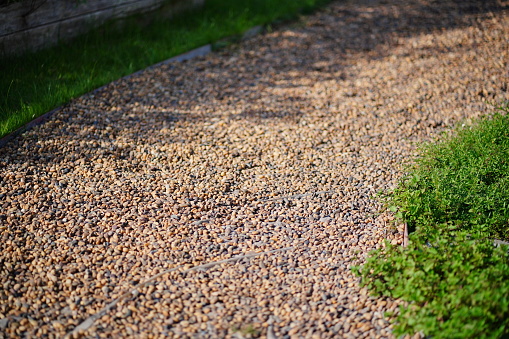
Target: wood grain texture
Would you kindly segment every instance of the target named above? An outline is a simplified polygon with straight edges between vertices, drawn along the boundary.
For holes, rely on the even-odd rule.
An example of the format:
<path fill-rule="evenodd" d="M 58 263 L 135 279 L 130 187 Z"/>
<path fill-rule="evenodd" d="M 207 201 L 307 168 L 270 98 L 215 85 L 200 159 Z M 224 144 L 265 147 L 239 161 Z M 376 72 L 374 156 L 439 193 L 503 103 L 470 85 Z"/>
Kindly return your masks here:
<path fill-rule="evenodd" d="M 29 50 L 36 50 L 53 45 L 60 41 L 65 41 L 84 33 L 103 24 L 108 21 L 127 17 L 131 15 L 153 11 L 162 8 L 168 17 L 183 10 L 202 5 L 204 0 L 111 0 L 64 1 L 54 0 L 28 0 L 0 7 L 0 55 L 13 55 Z"/>

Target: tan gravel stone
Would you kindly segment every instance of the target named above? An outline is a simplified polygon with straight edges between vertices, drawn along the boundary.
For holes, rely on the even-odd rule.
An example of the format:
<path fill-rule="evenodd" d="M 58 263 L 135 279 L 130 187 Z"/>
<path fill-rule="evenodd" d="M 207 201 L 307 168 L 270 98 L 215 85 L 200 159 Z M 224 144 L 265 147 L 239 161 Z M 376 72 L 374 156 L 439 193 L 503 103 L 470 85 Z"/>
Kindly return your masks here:
<path fill-rule="evenodd" d="M 393 188 L 417 146 L 460 122 L 467 124 L 491 109 L 487 102 L 509 100 L 509 22 L 507 5 L 494 1 L 337 1 L 292 25 L 279 27 L 266 34 L 192 61 L 152 68 L 77 99 L 60 110 L 48 123 L 25 133 L 0 150 L 0 328 L 5 337 L 62 337 L 95 313 L 99 316 L 87 327 L 76 332 L 74 337 L 167 337 L 184 338 L 267 337 L 269 332 L 277 338 L 290 337 L 330 338 L 393 337 L 383 312 L 398 311 L 399 301 L 369 297 L 349 268 L 362 263 L 370 250 L 390 243 L 401 244 L 401 225 L 393 226 L 393 216 L 384 211 L 375 194 Z M 292 248 L 194 270 L 196 266 L 251 253 L 258 253 L 288 247 Z M 102 309 L 118 298 L 119 302 L 102 313 Z M 142 283 L 160 273 L 149 285 Z"/>

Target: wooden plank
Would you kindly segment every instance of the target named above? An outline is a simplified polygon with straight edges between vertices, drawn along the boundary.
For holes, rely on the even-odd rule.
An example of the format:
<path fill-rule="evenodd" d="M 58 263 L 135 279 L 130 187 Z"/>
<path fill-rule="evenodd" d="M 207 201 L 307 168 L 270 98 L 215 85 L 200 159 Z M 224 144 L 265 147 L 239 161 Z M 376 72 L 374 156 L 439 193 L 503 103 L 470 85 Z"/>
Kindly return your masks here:
<path fill-rule="evenodd" d="M 91 0 L 77 3 L 70 1 L 48 0 L 28 0 L 0 7 L 0 54 L 5 56 L 18 54 L 27 50 L 35 50 L 55 44 L 60 40 L 65 41 L 84 33 L 93 28 L 102 25 L 107 21 L 126 17 L 134 14 L 152 11 L 158 9 L 169 17 L 183 10 L 203 5 L 204 0 Z"/>
<path fill-rule="evenodd" d="M 101 12 L 118 14 L 123 17 L 139 12 L 144 12 L 153 10 L 163 5 L 164 0 L 89 0 L 77 3 L 70 1 L 48 0 L 36 0 L 34 1 L 25 1 L 21 3 L 17 3 L 0 9 L 0 36 L 2 36 L 23 30 L 56 23 L 60 21 L 82 16 L 86 17 L 95 12 Z M 113 19 L 118 17 L 116 15 L 110 18 Z"/>
<path fill-rule="evenodd" d="M 18 34 L 13 34 L 6 36 L 0 38 L 0 51 L 1 55 L 6 55 L 6 56 L 19 54 L 29 50 L 35 50 L 43 48 L 49 45 L 55 45 L 58 41 L 58 25 L 50 25 L 36 28 L 30 31 L 25 31 Z"/>
<path fill-rule="evenodd" d="M 25 11 L 23 3 L 19 2 L 18 3 L 14 3 L 7 6 L 0 7 L 0 36 L 17 31 L 24 25 L 22 15 Z"/>
<path fill-rule="evenodd" d="M 112 17 L 114 12 L 114 7 L 109 9 L 105 9 L 99 12 L 95 12 L 84 15 L 78 17 L 74 17 L 63 20 L 55 24 L 58 28 L 58 40 L 65 41 L 78 36 L 87 32 L 92 28 L 97 27 L 103 24 L 107 21 Z"/>
<path fill-rule="evenodd" d="M 148 1 L 133 3 L 128 3 L 117 6 L 114 9 L 114 18 L 124 18 L 130 15 L 137 13 L 142 13 L 146 12 L 153 11 L 161 7 L 163 3 L 163 0 L 152 0 Z"/>

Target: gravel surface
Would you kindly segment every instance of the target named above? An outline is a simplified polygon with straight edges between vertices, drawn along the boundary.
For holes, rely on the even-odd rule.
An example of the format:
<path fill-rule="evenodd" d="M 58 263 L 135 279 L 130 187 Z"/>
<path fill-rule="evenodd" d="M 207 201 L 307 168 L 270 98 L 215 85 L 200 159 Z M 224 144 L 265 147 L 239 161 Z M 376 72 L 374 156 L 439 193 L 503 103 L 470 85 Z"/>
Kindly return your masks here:
<path fill-rule="evenodd" d="M 509 22 L 507 1 L 338 1 L 313 15 L 253 39 L 197 59 L 151 69 L 73 101 L 44 124 L 10 142 L 0 153 L 0 337 L 110 337 L 249 338 L 368 338 L 391 337 L 391 328 L 383 313 L 397 308 L 399 301 L 370 297 L 350 271 L 350 266 L 361 263 L 369 250 L 382 246 L 384 239 L 401 244 L 402 235 L 374 197 L 394 186 L 417 146 L 459 122 L 467 123 L 491 110 L 488 103 L 509 99 Z"/>

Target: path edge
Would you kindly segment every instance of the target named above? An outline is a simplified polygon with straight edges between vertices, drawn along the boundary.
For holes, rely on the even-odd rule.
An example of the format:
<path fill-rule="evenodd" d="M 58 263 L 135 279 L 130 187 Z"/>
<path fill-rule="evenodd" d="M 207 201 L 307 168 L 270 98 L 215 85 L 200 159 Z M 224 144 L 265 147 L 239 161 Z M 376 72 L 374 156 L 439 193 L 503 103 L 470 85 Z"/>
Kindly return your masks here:
<path fill-rule="evenodd" d="M 144 72 L 158 67 L 176 62 L 182 62 L 210 54 L 213 50 L 213 43 L 210 43 L 181 54 L 162 61 L 146 67 L 133 73 L 127 75 L 114 80 L 97 88 L 78 96 L 80 97 L 92 94 L 104 89 L 112 83 L 117 81 L 129 79 Z M 72 101 L 74 99 L 70 99 L 68 102 L 53 109 L 39 116 L 12 132 L 0 138 L 0 148 L 5 147 L 10 142 L 17 137 L 37 126 L 44 124 L 47 121 L 57 112 L 64 108 L 67 103 Z M 265 32 L 265 28 L 264 25 L 259 25 L 252 27 L 239 35 L 242 41 L 250 39 Z"/>

